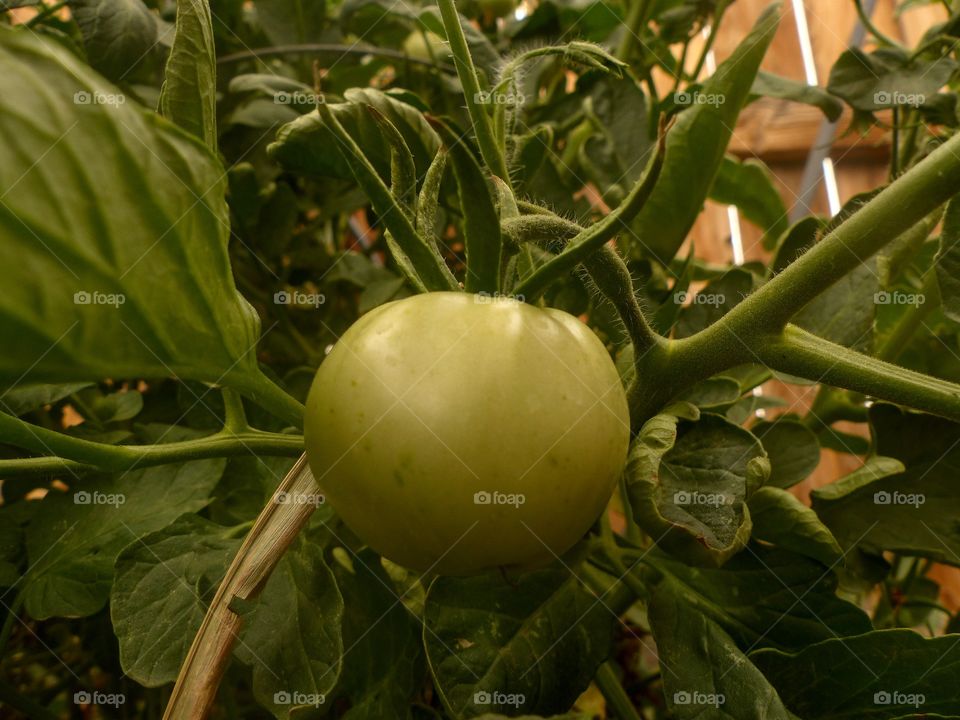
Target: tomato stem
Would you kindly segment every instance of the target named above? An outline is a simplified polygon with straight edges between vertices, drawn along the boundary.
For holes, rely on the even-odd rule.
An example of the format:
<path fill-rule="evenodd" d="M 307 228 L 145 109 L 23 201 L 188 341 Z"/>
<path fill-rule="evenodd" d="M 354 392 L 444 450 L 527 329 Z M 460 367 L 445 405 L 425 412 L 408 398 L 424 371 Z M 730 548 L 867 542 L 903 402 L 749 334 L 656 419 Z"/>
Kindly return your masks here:
<path fill-rule="evenodd" d="M 595 679 L 597 685 L 604 697 L 608 706 L 612 709 L 617 720 L 640 720 L 640 716 L 637 712 L 635 707 L 624 689 L 618 677 L 611 661 L 607 661 L 600 666 Z"/>

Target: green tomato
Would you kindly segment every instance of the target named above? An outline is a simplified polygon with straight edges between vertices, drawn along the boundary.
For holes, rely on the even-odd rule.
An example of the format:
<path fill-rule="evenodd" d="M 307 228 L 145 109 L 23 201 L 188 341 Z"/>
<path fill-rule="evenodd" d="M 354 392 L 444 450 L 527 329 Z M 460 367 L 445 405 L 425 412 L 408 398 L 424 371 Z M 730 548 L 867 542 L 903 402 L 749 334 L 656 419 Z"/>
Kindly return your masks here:
<path fill-rule="evenodd" d="M 571 315 L 510 300 L 463 293 L 429 293 L 386 304 L 365 315 L 346 332 L 319 368 L 308 398 L 304 426 L 307 457 L 314 475 L 334 510 L 359 538 L 387 559 L 421 571 L 460 575 L 501 567 L 530 567 L 549 561 L 574 546 L 604 509 L 624 464 L 629 442 L 629 418 L 624 389 L 606 349 L 590 329 Z"/>
<path fill-rule="evenodd" d="M 406 39 L 403 44 L 403 51 L 409 56 L 423 61 L 430 62 L 434 60 L 441 62 L 450 58 L 452 54 L 449 46 L 443 38 L 429 31 L 425 33 L 426 39 L 421 31 L 413 31 Z"/>

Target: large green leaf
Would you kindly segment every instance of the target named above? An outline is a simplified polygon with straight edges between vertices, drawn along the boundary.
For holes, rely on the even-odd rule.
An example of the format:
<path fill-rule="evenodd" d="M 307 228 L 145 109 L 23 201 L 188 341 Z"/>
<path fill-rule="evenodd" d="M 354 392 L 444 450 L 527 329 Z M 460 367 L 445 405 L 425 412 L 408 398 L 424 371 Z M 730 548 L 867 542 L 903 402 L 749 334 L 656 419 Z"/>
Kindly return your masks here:
<path fill-rule="evenodd" d="M 183 513 L 196 511 L 205 506 L 225 466 L 225 459 L 209 459 L 156 467 L 125 473 L 119 476 L 84 481 L 83 485 L 67 492 L 50 491 L 46 496 L 27 530 L 26 545 L 30 568 L 24 584 L 25 605 L 32 618 L 43 619 L 54 616 L 82 617 L 100 610 L 107 601 L 114 575 L 114 563 L 121 550 L 145 535 L 160 530 Z"/>
<path fill-rule="evenodd" d="M 768 483 L 781 488 L 788 488 L 806 479 L 818 466 L 820 459 L 820 445 L 816 435 L 805 425 L 797 420 L 780 418 L 774 422 L 758 422 L 751 427 L 751 432 L 760 439 L 771 463 L 771 473 Z"/>
<path fill-rule="evenodd" d="M 467 578 L 439 578 L 431 585 L 426 602 L 424 638 L 429 664 L 444 704 L 455 717 L 472 717 L 488 712 L 533 712 L 546 714 L 565 711 L 592 680 L 598 666 L 609 654 L 616 615 L 566 568 L 548 568 L 528 573 L 513 581 L 497 575 L 484 575 Z"/>
<path fill-rule="evenodd" d="M 262 381 L 253 351 L 260 331 L 257 314 L 235 289 L 227 253 L 229 219 L 224 197 L 227 180 L 219 163 L 203 146 L 151 112 L 120 100 L 123 95 L 64 50 L 29 33 L 2 29 L 0 39 L 0 127 L 4 136 L 18 140 L 0 145 L 0 283 L 5 289 L 0 298 L 0 385 L 18 381 L 69 382 L 111 377 L 174 375 L 253 388 Z M 73 104 L 77 92 L 99 100 L 95 103 Z"/>
<path fill-rule="evenodd" d="M 157 42 L 158 28 L 156 18 L 141 0 L 70 0 L 68 4 L 81 33 L 85 52 L 91 65 L 106 77 L 115 81 L 124 79 L 147 55 Z"/>
<path fill-rule="evenodd" d="M 704 102 L 696 102 L 680 114 L 677 122 L 668 135 L 665 165 L 655 189 L 641 212 L 631 225 L 642 247 L 663 262 L 669 262 L 680 247 L 701 209 L 723 160 L 725 151 L 741 109 L 747 100 L 761 61 L 775 33 L 780 18 L 780 6 L 777 2 L 765 10 L 750 32 L 710 78 L 705 81 L 699 93 Z"/>
<path fill-rule="evenodd" d="M 765 480 L 769 472 L 769 464 L 760 443 L 749 432 L 718 415 L 702 414 L 698 422 L 686 422 L 677 427 L 678 419 L 670 415 L 657 415 L 643 426 L 631 450 L 625 475 L 627 491 L 636 520 L 659 545 L 685 560 L 699 564 L 721 565 L 744 547 L 750 536 L 751 522 L 746 500 Z"/>
<path fill-rule="evenodd" d="M 842 559 L 842 550 L 834 537 L 812 509 L 806 506 L 790 493 L 777 487 L 762 487 L 750 498 L 749 504 L 753 525 L 753 537 L 817 560 L 831 568 Z"/>
<path fill-rule="evenodd" d="M 269 578 L 263 592 L 250 612 L 242 637 L 236 651 L 241 660 L 253 667 L 253 690 L 258 701 L 278 718 L 298 717 L 300 709 L 323 707 L 331 690 L 335 687 L 342 666 L 344 651 L 342 628 L 344 604 L 334 576 L 325 558 L 323 544 L 302 532 L 293 547 L 287 551 Z"/>
<path fill-rule="evenodd" d="M 119 642 L 120 662 L 125 674 L 146 687 L 157 687 L 174 681 L 205 615 L 207 606 L 241 541 L 231 535 L 231 529 L 210 522 L 195 515 L 184 515 L 162 530 L 136 539 L 118 556 L 115 567 L 116 578 L 110 596 L 111 620 Z"/>
<path fill-rule="evenodd" d="M 334 116 L 363 150 L 366 156 L 385 180 L 389 180 L 391 155 L 390 145 L 383 136 L 380 129 L 364 106 L 370 104 L 397 128 L 413 155 L 418 176 L 422 177 L 440 148 L 440 140 L 437 134 L 428 124 L 419 110 L 387 93 L 374 89 L 355 88 L 346 92 L 346 102 L 329 105 Z M 284 126 L 278 131 L 276 141 L 268 147 L 271 155 L 290 171 L 316 176 L 336 178 L 353 181 L 354 176 L 347 161 L 335 149 L 338 141 L 317 113 L 309 113 Z"/>
<path fill-rule="evenodd" d="M 662 574 L 680 583 L 683 600 L 722 627 L 741 648 L 773 647 L 785 650 L 795 650 L 814 642 L 830 638 L 867 632 L 872 629 L 869 617 L 856 606 L 836 597 L 837 581 L 833 573 L 825 572 L 822 564 L 793 553 L 751 545 L 721 569 L 693 568 L 659 553 L 649 553 L 644 560 Z"/>
<path fill-rule="evenodd" d="M 420 624 L 403 603 L 412 593 L 409 587 L 400 588 L 400 592 L 395 592 L 378 556 L 368 550 L 351 557 L 349 565 L 338 563 L 332 567 L 344 598 L 343 637 L 344 647 L 350 649 L 344 656 L 340 689 L 352 705 L 344 717 L 348 720 L 364 720 L 368 718 L 408 718 L 410 713 L 410 703 L 422 678 L 423 666 L 423 650 Z"/>
<path fill-rule="evenodd" d="M 718 202 L 736 206 L 745 218 L 765 232 L 764 246 L 769 247 L 773 241 L 788 229 L 788 212 L 769 169 L 762 161 L 751 159 L 742 162 L 728 156 L 724 157 L 710 190 L 710 198 Z"/>
<path fill-rule="evenodd" d="M 776 691 L 738 648 L 728 634 L 714 622 L 686 603 L 682 587 L 675 580 L 666 580 L 657 586 L 649 604 L 649 617 L 661 667 L 667 705 L 677 720 L 697 720 L 708 718 L 739 720 L 789 720 L 789 716 Z"/>
<path fill-rule="evenodd" d="M 844 547 L 858 547 L 869 552 L 891 551 L 912 555 L 919 555 L 960 566 L 960 527 L 955 520 L 960 514 L 960 493 L 957 488 L 957 478 L 960 473 L 960 425 L 937 417 L 900 409 L 890 405 L 878 404 L 871 407 L 870 420 L 873 427 L 875 451 L 885 461 L 880 470 L 862 471 L 816 491 L 812 495 L 814 509 Z"/>
<path fill-rule="evenodd" d="M 177 0 L 176 28 L 174 40 L 166 66 L 159 104 L 159 112 L 202 140 L 214 152 L 217 148 L 216 101 L 216 58 L 211 11 L 207 0 Z"/>
<path fill-rule="evenodd" d="M 871 632 L 854 637 L 838 637 L 814 644 L 793 655 L 770 649 L 754 652 L 750 657 L 776 688 L 787 707 L 800 717 L 821 720 L 920 720 L 924 718 L 956 718 L 960 713 L 960 685 L 956 681 L 960 668 L 960 636 L 954 635 L 935 638 L 925 638 L 911 630 L 888 630 Z"/>
<path fill-rule="evenodd" d="M 317 42 L 324 29 L 326 17 L 326 2 L 322 0 L 255 0 L 254 5 L 260 26 L 272 45 L 287 45 Z"/>
<path fill-rule="evenodd" d="M 829 120 L 835 122 L 840 118 L 844 106 L 838 99 L 822 88 L 760 70 L 751 89 L 751 94 L 755 95 L 787 100 L 807 104 L 819 108 Z"/>

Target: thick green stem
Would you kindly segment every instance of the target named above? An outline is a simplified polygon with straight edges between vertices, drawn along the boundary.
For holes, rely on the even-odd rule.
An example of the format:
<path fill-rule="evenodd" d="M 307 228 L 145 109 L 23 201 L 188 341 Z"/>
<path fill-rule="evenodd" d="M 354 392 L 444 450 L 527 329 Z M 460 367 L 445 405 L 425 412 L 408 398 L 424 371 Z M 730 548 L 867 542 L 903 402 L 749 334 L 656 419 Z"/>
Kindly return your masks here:
<path fill-rule="evenodd" d="M 628 13 L 626 21 L 623 27 L 624 33 L 616 53 L 616 57 L 625 62 L 629 62 L 629 58 L 633 53 L 639 35 L 647 24 L 649 12 L 652 5 L 652 0 L 633 0 Z"/>
<path fill-rule="evenodd" d="M 538 298 L 551 282 L 569 272 L 616 235 L 623 229 L 629 229 L 629 223 L 641 210 L 653 191 L 663 165 L 666 146 L 666 134 L 661 132 L 657 148 L 642 179 L 637 182 L 620 205 L 602 219 L 582 231 L 568 243 L 564 250 L 539 268 L 518 286 L 517 294 L 522 295 L 528 300 Z"/>
<path fill-rule="evenodd" d="M 640 716 L 621 684 L 614 669 L 612 662 L 608 661 L 601 665 L 596 676 L 596 683 L 607 703 L 609 709 L 613 709 L 613 716 L 618 720 L 640 720 Z"/>
<path fill-rule="evenodd" d="M 0 460 L 0 477 L 47 472 L 58 472 L 66 470 L 83 471 L 94 469 L 117 471 L 203 458 L 258 454 L 296 457 L 303 452 L 303 437 L 296 435 L 288 435 L 252 430 L 236 433 L 226 429 L 207 437 L 184 441 L 143 446 L 110 445 L 84 440 L 27 423 L 4 413 L 0 413 L 0 441 L 39 454 L 45 457 L 8 459 Z"/>
<path fill-rule="evenodd" d="M 861 393 L 955 420 L 960 421 L 960 385 L 938 379 L 873 358 L 824 340 L 794 326 L 788 326 L 778 338 L 772 338 L 758 346 L 758 353 L 762 361 L 770 368 L 808 379 Z"/>
<path fill-rule="evenodd" d="M 746 342 L 764 332 L 774 332 L 785 326 L 792 316 L 821 293 L 864 262 L 888 243 L 920 221 L 953 196 L 960 187 L 960 134 L 954 136 L 922 161 L 906 172 L 797 260 L 734 308 L 720 321 L 703 332 L 710 333 L 724 333 L 732 331 Z"/>
<path fill-rule="evenodd" d="M 483 159 L 492 173 L 509 183 L 509 177 L 504 156 L 497 143 L 493 129 L 492 119 L 481 103 L 482 96 L 477 73 L 461 24 L 454 0 L 437 0 L 442 20 L 451 48 L 460 82 L 463 89 L 466 106 L 471 119 Z"/>

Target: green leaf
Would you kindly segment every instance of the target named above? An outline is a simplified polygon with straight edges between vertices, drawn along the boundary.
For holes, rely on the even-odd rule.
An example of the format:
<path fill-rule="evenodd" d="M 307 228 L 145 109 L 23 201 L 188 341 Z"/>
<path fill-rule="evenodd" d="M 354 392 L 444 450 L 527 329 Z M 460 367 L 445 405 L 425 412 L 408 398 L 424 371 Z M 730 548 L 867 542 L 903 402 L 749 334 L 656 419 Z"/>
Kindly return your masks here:
<path fill-rule="evenodd" d="M 816 241 L 818 234 L 824 226 L 824 222 L 820 217 L 808 216 L 798 221 L 787 230 L 776 242 L 776 252 L 773 260 L 770 265 L 770 272 L 775 275 L 783 270 L 813 246 Z"/>
<path fill-rule="evenodd" d="M 495 293 L 499 291 L 499 276 L 501 265 L 501 247 L 500 218 L 493 197 L 490 178 L 468 146 L 444 124 L 438 122 L 434 125 L 440 132 L 451 160 L 459 192 L 467 271 L 464 284 L 467 292 Z"/>
<path fill-rule="evenodd" d="M 753 522 L 753 537 L 819 561 L 831 568 L 842 559 L 842 551 L 836 540 L 814 511 L 806 506 L 790 493 L 777 487 L 762 487 L 751 497 L 748 504 Z"/>
<path fill-rule="evenodd" d="M 960 322 L 960 201 L 955 199 L 948 203 L 943 220 L 943 226 L 940 238 L 939 249 L 935 261 L 936 275 L 940 292 L 943 312 L 947 317 L 956 322 Z"/>
<path fill-rule="evenodd" d="M 768 167 L 761 160 L 749 159 L 742 162 L 728 156 L 724 157 L 710 190 L 710 198 L 720 203 L 736 206 L 745 218 L 765 232 L 764 246 L 769 246 L 772 241 L 788 229 L 788 212 Z"/>
<path fill-rule="evenodd" d="M 719 626 L 686 603 L 683 588 L 676 581 L 667 579 L 656 587 L 649 605 L 649 617 L 660 663 L 667 706 L 677 720 L 696 720 L 706 718 L 735 718 L 739 720 L 790 720 L 789 716 L 776 691 Z"/>
<path fill-rule="evenodd" d="M 644 558 L 661 574 L 680 583 L 683 601 L 722 627 L 735 641 L 740 648 L 773 647 L 785 650 L 801 649 L 813 642 L 866 632 L 872 629 L 870 618 L 859 607 L 836 597 L 837 579 L 818 562 L 790 552 L 751 545 L 722 568 L 693 568 L 660 553 L 650 553 Z"/>
<path fill-rule="evenodd" d="M 886 460 L 875 460 L 871 467 L 814 492 L 812 496 L 814 508 L 844 548 L 857 547 L 876 554 L 887 550 L 908 555 L 917 555 L 960 566 L 960 527 L 954 520 L 960 513 L 960 496 L 956 488 L 956 479 L 960 473 L 960 425 L 937 417 L 903 410 L 891 405 L 877 404 L 870 409 L 870 420 L 874 435 L 874 452 Z"/>
<path fill-rule="evenodd" d="M 715 408 L 727 406 L 735 402 L 742 395 L 739 383 L 735 379 L 724 377 L 714 377 L 701 382 L 680 396 L 679 399 L 687 401 L 701 408 Z"/>
<path fill-rule="evenodd" d="M 126 473 L 119 476 L 85 480 L 83 484 L 65 493 L 52 491 L 46 495 L 27 531 L 26 544 L 30 567 L 24 586 L 26 609 L 33 618 L 40 620 L 52 617 L 83 617 L 99 611 L 107 601 L 114 576 L 114 562 L 122 550 L 145 535 L 162 529 L 183 513 L 196 511 L 205 506 L 225 466 L 224 459 L 210 459 L 155 467 Z"/>
<path fill-rule="evenodd" d="M 487 712 L 532 712 L 545 714 L 566 711 L 586 687 L 609 652 L 616 615 L 566 568 L 548 568 L 527 573 L 512 581 L 496 574 L 462 578 L 439 577 L 429 588 L 425 610 L 424 640 L 431 670 L 444 706 L 456 717 L 472 717 Z"/>
<path fill-rule="evenodd" d="M 68 4 L 73 18 L 79 27 L 88 61 L 99 72 L 111 81 L 124 80 L 150 52 L 157 42 L 158 26 L 154 15 L 141 0 L 70 0 Z"/>
<path fill-rule="evenodd" d="M 253 692 L 258 701 L 278 718 L 288 718 L 300 707 L 323 707 L 327 696 L 335 686 L 342 667 L 344 649 L 341 625 L 345 606 L 334 576 L 324 556 L 323 547 L 302 532 L 271 574 L 263 591 L 247 617 L 241 643 L 237 644 L 236 653 L 241 661 L 253 667 Z"/>
<path fill-rule="evenodd" d="M 193 515 L 184 515 L 160 531 L 144 536 L 129 544 L 117 558 L 115 566 L 116 577 L 110 596 L 111 620 L 119 642 L 120 662 L 125 674 L 146 687 L 157 687 L 174 681 L 206 613 L 207 605 L 241 543 L 241 539 L 229 537 L 231 530 Z"/>
<path fill-rule="evenodd" d="M 688 337 L 716 322 L 753 291 L 755 282 L 754 277 L 749 271 L 735 267 L 709 283 L 695 294 L 684 291 L 674 292 L 668 301 L 684 306 L 680 312 L 675 334 L 679 338 Z"/>
<path fill-rule="evenodd" d="M 272 45 L 288 45 L 315 42 L 325 29 L 327 3 L 323 0 L 253 0 L 259 25 Z"/>
<path fill-rule="evenodd" d="M 400 600 L 407 597 L 408 588 L 398 595 L 381 565 L 379 556 L 367 550 L 350 558 L 350 570 L 340 563 L 334 564 L 333 570 L 344 599 L 343 634 L 344 647 L 350 650 L 344 654 L 344 665 L 339 689 L 350 701 L 350 710 L 343 716 L 345 720 L 364 720 L 368 718 L 409 718 L 409 706 L 423 678 L 423 651 L 420 622 Z"/>
<path fill-rule="evenodd" d="M 761 96 L 788 100 L 813 106 L 819 108 L 831 122 L 837 121 L 842 114 L 843 106 L 838 99 L 822 88 L 780 76 L 762 70 L 759 71 L 751 89 L 751 94 Z"/>
<path fill-rule="evenodd" d="M 382 178 L 390 179 L 391 148 L 365 106 L 373 106 L 399 131 L 413 155 L 417 176 L 422 177 L 441 147 L 440 139 L 419 110 L 387 93 L 371 88 L 353 88 L 345 93 L 346 102 L 327 105 L 334 116 L 360 146 Z M 332 177 L 349 180 L 354 179 L 350 164 L 336 152 L 330 152 L 338 141 L 317 113 L 308 113 L 278 130 L 276 141 L 268 147 L 269 153 L 289 171 L 313 176 Z"/>
<path fill-rule="evenodd" d="M 340 7 L 338 19 L 344 34 L 353 34 L 377 45 L 389 47 L 398 47 L 416 26 L 417 8 L 403 0 L 345 0 Z"/>
<path fill-rule="evenodd" d="M 49 404 L 53 404 L 74 393 L 91 385 L 91 383 L 83 382 L 59 385 L 47 384 L 26 384 L 14 387 L 0 395 L 0 404 L 5 412 L 16 416 L 20 416 Z"/>
<path fill-rule="evenodd" d="M 208 0 L 177 0 L 176 27 L 173 44 L 166 64 L 159 105 L 160 113 L 200 139 L 215 153 L 217 148 L 216 103 L 216 57 L 211 13 Z"/>
<path fill-rule="evenodd" d="M 717 102 L 697 103 L 680 113 L 677 122 L 668 134 L 665 166 L 653 194 L 631 226 L 637 235 L 640 245 L 662 262 L 667 263 L 677 252 L 699 213 L 722 163 L 725 151 L 741 109 L 747 100 L 761 61 L 775 33 L 780 18 L 780 4 L 776 3 L 768 7 L 759 18 L 751 31 L 702 86 L 701 96 L 708 100 L 712 98 Z"/>
<path fill-rule="evenodd" d="M 758 422 L 751 427 L 751 432 L 760 439 L 771 463 L 771 474 L 768 484 L 781 488 L 788 488 L 806 479 L 818 466 L 820 459 L 820 446 L 816 435 L 800 421 L 782 418 L 772 422 Z"/>
<path fill-rule="evenodd" d="M 939 57 L 934 63 L 910 58 L 905 51 L 899 48 L 882 47 L 868 54 L 858 48 L 852 48 L 844 52 L 832 67 L 827 89 L 831 93 L 842 98 L 855 109 L 870 112 L 891 107 L 906 106 L 918 107 L 933 101 L 938 92 L 949 80 L 959 65 L 948 56 Z"/>
<path fill-rule="evenodd" d="M 764 482 L 770 467 L 759 442 L 747 431 L 717 415 L 703 414 L 696 423 L 683 423 L 677 431 L 677 419 L 667 415 L 655 416 L 643 426 L 631 450 L 625 474 L 627 491 L 636 520 L 659 545 L 678 557 L 695 564 L 720 566 L 743 548 L 750 537 L 751 521 L 745 500 Z"/>
<path fill-rule="evenodd" d="M 960 685 L 955 681 L 960 668 L 960 644 L 956 635 L 934 638 L 925 638 L 911 630 L 884 630 L 865 633 L 856 637 L 841 637 L 814 644 L 792 655 L 767 648 L 753 653 L 749 657 L 776 688 L 787 707 L 801 717 L 822 720 L 885 720 L 896 718 L 900 720 L 957 716 L 960 712 Z"/>
<path fill-rule="evenodd" d="M 260 331 L 257 313 L 236 291 L 227 253 L 229 218 L 224 198 L 226 179 L 219 162 L 199 143 L 133 102 L 114 105 L 72 103 L 76 92 L 105 99 L 123 96 L 63 49 L 28 32 L 0 31 L 0 63 L 9 70 L 0 76 L 0 131 L 18 142 L 0 147 L 0 186 L 6 190 L 0 210 L 0 283 L 7 289 L 0 298 L 0 385 L 16 382 L 73 382 L 101 378 L 178 376 L 251 388 L 263 380 L 253 351 Z M 109 202 L 92 203 L 90 197 L 110 196 Z"/>

